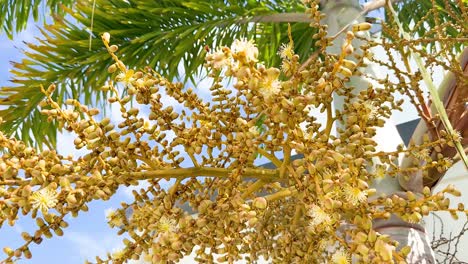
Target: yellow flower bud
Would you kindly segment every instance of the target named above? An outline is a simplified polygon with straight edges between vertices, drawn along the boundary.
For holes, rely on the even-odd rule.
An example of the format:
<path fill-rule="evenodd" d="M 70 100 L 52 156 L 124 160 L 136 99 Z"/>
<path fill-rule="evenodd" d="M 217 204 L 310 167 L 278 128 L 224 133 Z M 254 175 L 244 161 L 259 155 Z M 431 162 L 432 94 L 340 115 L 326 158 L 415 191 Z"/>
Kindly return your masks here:
<path fill-rule="evenodd" d="M 248 221 L 248 225 L 251 227 L 252 227 L 258 222 L 258 218 L 254 217 L 252 219 L 251 217 Z"/>
<path fill-rule="evenodd" d="M 104 34 L 101 36 L 104 43 L 109 43 L 110 39 L 110 34 L 108 32 L 104 32 L 106 33 L 102 33 Z"/>
<path fill-rule="evenodd" d="M 362 232 L 358 232 L 354 237 L 354 240 L 358 242 L 362 243 L 366 242 L 367 238 L 367 234 L 366 234 Z"/>
<path fill-rule="evenodd" d="M 356 68 L 357 64 L 353 61 L 344 59 L 343 62 L 343 66 L 344 66 L 349 69 L 352 70 Z"/>
<path fill-rule="evenodd" d="M 339 72 L 345 76 L 346 77 L 351 77 L 352 75 L 351 69 L 350 71 L 348 68 L 347 68 L 340 66 L 338 70 L 338 72 Z"/>
<path fill-rule="evenodd" d="M 360 23 L 355 25 L 354 24 L 352 28 L 353 32 L 366 31 L 370 29 L 371 28 L 371 24 L 367 22 L 362 22 L 364 23 Z"/>
<path fill-rule="evenodd" d="M 267 205 L 267 200 L 263 197 L 256 197 L 253 201 L 253 206 L 259 209 L 264 209 L 266 208 L 268 204 Z"/>
<path fill-rule="evenodd" d="M 108 73 L 114 73 L 117 69 L 117 68 L 116 64 L 113 64 L 109 66 L 108 69 Z"/>
<path fill-rule="evenodd" d="M 353 48 L 352 44 L 348 43 L 345 43 L 342 48 L 342 52 L 343 52 L 347 55 L 349 55 L 353 53 L 354 51 L 354 46 Z"/>
<path fill-rule="evenodd" d="M 406 246 L 402 248 L 401 248 L 400 252 L 405 256 L 406 256 L 411 252 L 411 248 L 410 246 Z"/>
<path fill-rule="evenodd" d="M 363 244 L 359 244 L 357 248 L 356 247 L 356 251 L 360 253 L 360 254 L 364 256 L 368 255 L 369 249 L 368 247 Z"/>
<path fill-rule="evenodd" d="M 4 253 L 8 255 L 9 256 L 13 256 L 14 252 L 11 248 L 7 247 L 4 247 L 3 249 Z"/>
<path fill-rule="evenodd" d="M 110 51 L 112 52 L 116 52 L 118 50 L 118 46 L 116 45 L 111 45 L 109 48 Z"/>
<path fill-rule="evenodd" d="M 431 191 L 429 187 L 427 186 L 426 185 L 423 189 L 423 193 L 426 197 L 431 195 Z"/>

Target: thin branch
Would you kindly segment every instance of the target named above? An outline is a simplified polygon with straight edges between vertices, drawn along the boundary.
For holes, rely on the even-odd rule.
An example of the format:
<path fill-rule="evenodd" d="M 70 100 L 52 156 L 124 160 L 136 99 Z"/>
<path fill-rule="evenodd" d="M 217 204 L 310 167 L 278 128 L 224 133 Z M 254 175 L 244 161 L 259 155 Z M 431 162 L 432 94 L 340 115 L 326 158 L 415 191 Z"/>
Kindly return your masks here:
<path fill-rule="evenodd" d="M 196 177 L 201 176 L 212 177 L 227 178 L 231 174 L 232 170 L 223 168 L 199 167 L 193 167 L 189 168 L 165 169 L 154 170 L 139 172 L 135 172 L 129 173 L 125 175 L 133 179 L 143 180 L 147 179 L 160 178 L 175 178 L 179 179 L 191 177 Z M 242 176 L 244 178 L 255 178 L 267 182 L 276 181 L 280 180 L 279 173 L 279 169 L 266 169 L 250 168 L 246 168 Z"/>
<path fill-rule="evenodd" d="M 199 167 L 200 166 L 197 161 L 193 153 L 194 152 L 187 152 L 187 153 L 190 158 L 192 162 L 195 167 Z"/>
<path fill-rule="evenodd" d="M 132 155 L 133 158 L 140 160 L 144 162 L 148 165 L 153 169 L 157 169 L 158 167 L 153 161 L 145 157 L 138 155 L 134 154 L 136 155 Z"/>
<path fill-rule="evenodd" d="M 288 145 L 289 141 L 288 139 L 286 142 L 286 144 L 283 148 L 283 153 L 284 155 L 283 162 L 280 167 L 279 170 L 279 174 L 280 178 L 284 178 L 286 171 L 287 167 L 290 163 L 291 153 L 292 150 L 290 146 Z"/>
<path fill-rule="evenodd" d="M 265 185 L 266 182 L 262 181 L 264 180 L 257 180 L 256 182 L 252 183 L 242 195 L 241 197 L 244 199 L 247 199 L 250 194 L 253 193 L 258 190 Z"/>
<path fill-rule="evenodd" d="M 327 103 L 326 107 L 327 115 L 327 121 L 325 130 L 325 134 L 329 139 L 331 132 L 334 121 L 333 115 L 332 114 L 332 110 L 331 103 Z"/>
<path fill-rule="evenodd" d="M 448 238 L 444 236 L 444 223 L 441 217 L 436 214 L 432 213 L 433 219 L 433 235 L 431 245 L 431 247 L 435 254 L 436 254 L 444 259 L 439 259 L 438 263 L 457 263 L 459 264 L 468 262 L 463 262 L 458 259 L 457 255 L 459 248 L 459 243 L 461 239 L 465 234 L 468 230 L 468 221 L 465 222 L 463 226 L 460 230 L 456 235 L 452 236 L 452 232 L 448 233 Z M 436 228 L 436 218 L 440 224 L 440 228 Z M 440 230 L 440 234 L 436 237 L 436 230 Z"/>
<path fill-rule="evenodd" d="M 4 185 L 7 186 L 20 186 L 25 185 L 30 183 L 30 180 L 23 180 L 19 179 L 17 180 L 8 180 L 0 181 L 0 186 Z"/>
<path fill-rule="evenodd" d="M 295 208 L 295 212 L 291 227 L 291 228 L 295 228 L 297 225 L 299 221 L 301 216 L 302 216 L 302 212 L 304 208 L 303 204 L 298 203 Z"/>
<path fill-rule="evenodd" d="M 269 160 L 277 167 L 279 168 L 280 167 L 282 163 L 275 155 L 271 154 L 270 154 L 263 149 L 259 148 L 258 147 L 257 151 L 259 154 L 264 156 Z"/>
<path fill-rule="evenodd" d="M 290 187 L 282 190 L 270 195 L 265 196 L 264 198 L 269 202 L 277 200 L 291 196 L 297 193 L 297 191 L 294 187 Z"/>

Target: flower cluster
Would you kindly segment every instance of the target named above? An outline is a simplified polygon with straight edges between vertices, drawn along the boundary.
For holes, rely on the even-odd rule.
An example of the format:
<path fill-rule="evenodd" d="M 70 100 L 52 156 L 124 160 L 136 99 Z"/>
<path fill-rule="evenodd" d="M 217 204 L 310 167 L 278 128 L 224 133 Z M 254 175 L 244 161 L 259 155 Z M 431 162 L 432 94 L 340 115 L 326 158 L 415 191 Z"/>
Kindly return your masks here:
<path fill-rule="evenodd" d="M 207 55 L 206 59 L 207 61 L 206 66 L 215 70 L 226 70 L 226 76 L 231 76 L 237 78 L 236 89 L 253 89 L 257 93 L 261 94 L 265 98 L 269 98 L 279 93 L 283 84 L 279 81 L 280 70 L 274 67 L 266 69 L 261 65 L 257 65 L 258 59 L 258 49 L 252 40 L 237 40 L 232 44 L 231 48 L 227 47 L 219 48 Z"/>
<path fill-rule="evenodd" d="M 110 34 L 104 33 L 102 39 L 113 61 L 107 71 L 116 78 L 100 88 L 107 93 L 108 102 L 117 106 L 121 113 L 120 121 L 101 116 L 99 109 L 86 107 L 76 99 L 69 99 L 62 106 L 53 100 L 54 85 L 42 90 L 47 98 L 41 104 L 43 113 L 76 136 L 73 145 L 86 153 L 79 158 L 65 157 L 53 150 L 36 150 L 13 138 L 0 134 L 0 226 L 5 222 L 13 225 L 21 213 L 36 219 L 37 229 L 34 233 L 22 233 L 25 243 L 17 249 L 5 248 L 5 263 L 12 263 L 21 257 L 31 258 L 30 244 L 41 244 L 43 237 L 60 236 L 68 225 L 64 218 L 87 212 L 89 201 L 110 199 L 120 187 L 146 183 L 146 187 L 133 191 L 133 201 L 109 212 L 106 217 L 110 226 L 126 237 L 122 249 L 104 259 L 97 257 L 97 263 L 123 263 L 129 260 L 144 259 L 153 263 L 176 263 L 189 254 L 195 254 L 195 260 L 202 263 L 229 262 L 244 258 L 253 263 L 261 256 L 277 263 L 351 263 L 351 260 L 366 263 L 401 263 L 408 253 L 407 247 L 397 251 L 396 242 L 372 229 L 373 221 L 395 215 L 414 224 L 433 211 L 446 211 L 457 217 L 457 213 L 468 213 L 462 205 L 452 209 L 447 195 L 460 196 L 452 185 L 433 195 L 427 185 L 419 195 L 409 191 L 402 195 L 378 196 L 370 182 L 387 177 L 411 177 L 434 170 L 445 171 L 451 164 L 451 160 L 440 153 L 442 148 L 462 139 L 459 134 L 438 132 L 438 137 L 425 136 L 423 142 L 389 152 L 377 150 L 374 138 L 377 128 L 382 127 L 393 111 L 400 109 L 401 103 L 394 96 L 407 91 L 421 80 L 418 74 L 410 74 L 394 68 L 400 83 L 391 83 L 388 78 L 373 80 L 384 88 L 371 84 L 357 92 L 349 80 L 366 75 L 364 70 L 371 44 L 355 46 L 356 37 L 352 31 L 347 31 L 338 54 L 328 53 L 326 48 L 337 39 L 326 38 L 326 27 L 320 24 L 321 15 L 313 1 L 303 1 L 310 5 L 311 25 L 318 29 L 313 37 L 318 49 L 307 58 L 301 58 L 295 53 L 293 37 L 280 48 L 281 67 L 265 67 L 259 59 L 259 50 L 252 40 L 238 39 L 229 47 L 220 47 L 207 54 L 205 66 L 213 82 L 209 101 L 203 99 L 198 90 L 167 79 L 152 69 L 132 70 L 118 56 L 118 46 L 110 44 Z M 406 154 L 412 162 L 406 167 L 401 167 L 395 162 L 400 154 Z M 333 109 L 335 95 L 345 98 L 343 109 Z M 327 113 L 324 124 L 319 122 L 311 110 Z M 383 44 L 389 55 L 397 49 L 396 44 Z M 365 23 L 354 26 L 354 31 L 365 30 L 371 25 Z M 272 163 L 267 167 L 259 166 L 261 158 Z M 225 85 L 227 79 L 232 80 L 232 86 Z M 413 103 L 422 95 L 411 97 Z M 164 97 L 173 99 L 169 105 Z"/>

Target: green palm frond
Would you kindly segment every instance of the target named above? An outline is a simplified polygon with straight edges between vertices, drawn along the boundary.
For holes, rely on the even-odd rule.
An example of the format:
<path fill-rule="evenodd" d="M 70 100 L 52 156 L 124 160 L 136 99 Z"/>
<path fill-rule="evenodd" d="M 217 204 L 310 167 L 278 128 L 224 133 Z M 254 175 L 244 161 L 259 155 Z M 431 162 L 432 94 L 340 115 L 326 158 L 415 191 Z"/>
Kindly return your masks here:
<path fill-rule="evenodd" d="M 7 134 L 20 136 L 21 139 L 39 146 L 43 143 L 55 144 L 54 124 L 47 123 L 46 117 L 40 115 L 37 105 L 44 98 L 38 87 L 55 83 L 57 87 L 54 97 L 60 102 L 72 97 L 79 97 L 87 104 L 103 103 L 104 94 L 98 90 L 109 77 L 106 69 L 112 62 L 99 37 L 104 32 L 111 33 L 111 43 L 119 46 L 119 56 L 131 68 L 147 65 L 156 69 L 165 76 L 187 80 L 198 72 L 205 59 L 205 45 L 212 49 L 220 45 L 230 45 L 235 39 L 243 37 L 256 40 L 266 63 L 270 65 L 276 65 L 280 62 L 275 55 L 281 43 L 287 42 L 287 23 L 269 23 L 269 15 L 296 12 L 303 18 L 303 7 L 300 1 L 180 1 L 145 1 L 97 0 L 94 14 L 93 39 L 89 50 L 89 31 L 87 30 L 91 20 L 92 6 L 81 2 L 71 9 L 64 8 L 67 14 L 66 18 L 57 18 L 52 25 L 44 26 L 38 45 L 28 44 L 29 51 L 25 52 L 26 58 L 19 63 L 13 63 L 13 86 L 0 89 L 0 103 L 5 109 L 0 111 L 0 116 L 5 121 L 1 128 Z M 313 45 L 311 37 L 315 31 L 305 22 L 291 24 L 298 53 L 304 57 L 311 53 Z M 185 76 L 178 76 L 178 67 L 182 63 Z M 32 132 L 27 134 L 29 128 Z"/>
<path fill-rule="evenodd" d="M 0 33 L 5 32 L 10 39 L 13 39 L 13 34 L 21 31 L 25 29 L 31 14 L 36 22 L 41 16 L 45 17 L 45 13 L 40 13 L 45 6 L 52 14 L 62 14 L 60 6 L 63 5 L 69 6 L 75 1 L 69 0 L 47 0 L 49 1 L 33 0 L 28 1 L 20 0 L 0 0 Z"/>

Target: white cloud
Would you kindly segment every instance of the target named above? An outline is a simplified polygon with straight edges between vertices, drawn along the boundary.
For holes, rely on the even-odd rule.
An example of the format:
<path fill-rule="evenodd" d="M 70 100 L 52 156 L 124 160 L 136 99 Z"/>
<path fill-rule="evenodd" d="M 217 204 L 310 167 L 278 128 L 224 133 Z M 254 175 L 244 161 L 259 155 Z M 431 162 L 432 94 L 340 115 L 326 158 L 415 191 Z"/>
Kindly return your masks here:
<path fill-rule="evenodd" d="M 198 79 L 197 79 L 195 84 L 192 84 L 196 87 L 195 89 L 198 95 L 205 100 L 210 100 L 211 98 L 211 93 L 210 88 L 213 84 L 213 79 L 208 77 L 206 77 L 207 73 L 205 69 L 203 69 L 200 74 Z"/>
<path fill-rule="evenodd" d="M 79 150 L 75 148 L 75 146 L 73 142 L 76 138 L 76 134 L 69 132 L 64 130 L 61 134 L 58 134 L 57 139 L 57 147 L 58 145 L 57 151 L 62 155 L 73 155 L 73 157 L 77 157 L 82 156 L 86 153 L 89 152 L 86 148 L 79 149 Z"/>
<path fill-rule="evenodd" d="M 15 223 L 14 227 L 13 225 L 13 230 L 19 234 L 21 234 L 24 230 L 24 228 L 22 227 L 23 226 L 17 223 Z"/>
<path fill-rule="evenodd" d="M 112 103 L 111 106 L 110 113 L 108 113 L 108 117 L 110 114 L 110 118 L 115 125 L 116 125 L 121 122 L 125 120 L 124 119 L 121 115 L 120 109 L 120 105 L 117 103 Z"/>
<path fill-rule="evenodd" d="M 121 250 L 124 248 L 122 238 L 112 234 L 102 235 L 93 235 L 79 232 L 71 231 L 66 232 L 64 237 L 73 244 L 73 248 L 78 249 L 80 256 L 84 259 L 91 260 L 98 256 L 102 258 L 105 257 L 108 252 L 112 254 Z M 148 263 L 142 260 L 131 260 L 126 263 L 133 264 L 142 264 Z"/>
<path fill-rule="evenodd" d="M 69 230 L 70 231 L 66 232 L 64 237 L 68 240 L 73 244 L 74 244 L 74 248 L 77 248 L 81 257 L 85 259 L 93 259 L 97 256 L 104 257 L 108 251 L 121 247 L 121 240 L 110 234 L 104 236 L 100 235 L 98 239 L 88 234 Z"/>
<path fill-rule="evenodd" d="M 66 239 L 67 239 L 73 243 L 79 251 L 81 256 L 85 258 L 91 258 L 95 255 L 101 255 L 105 254 L 106 251 L 103 246 L 103 243 L 100 243 L 94 239 L 90 236 L 85 234 L 72 231 L 68 231 L 66 234 Z"/>
<path fill-rule="evenodd" d="M 176 110 L 183 107 L 182 106 L 177 100 L 176 100 L 172 97 L 165 94 L 166 93 L 161 92 L 161 99 L 160 99 L 163 106 L 164 107 L 172 106 Z"/>
<path fill-rule="evenodd" d="M 139 184 L 135 186 L 123 187 L 122 190 L 123 195 L 124 195 L 128 198 L 133 200 L 134 198 L 132 191 L 134 190 L 138 191 L 143 188 L 144 189 L 148 188 L 150 184 L 149 185 L 148 181 L 139 181 Z"/>

